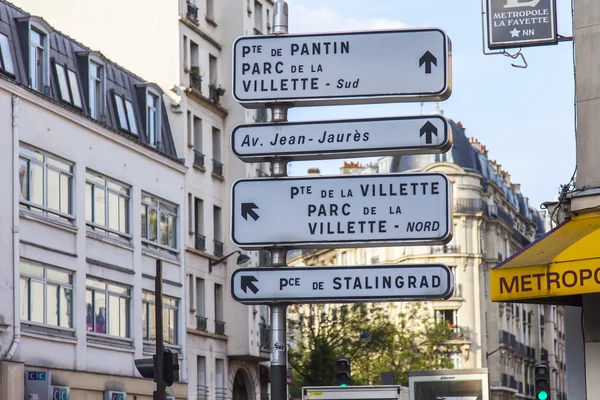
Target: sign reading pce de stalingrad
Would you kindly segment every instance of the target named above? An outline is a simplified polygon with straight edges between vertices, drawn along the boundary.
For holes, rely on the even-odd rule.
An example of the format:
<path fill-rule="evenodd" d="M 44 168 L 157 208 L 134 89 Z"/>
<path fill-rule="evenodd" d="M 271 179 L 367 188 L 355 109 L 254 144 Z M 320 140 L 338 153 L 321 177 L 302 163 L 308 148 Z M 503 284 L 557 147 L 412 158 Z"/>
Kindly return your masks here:
<path fill-rule="evenodd" d="M 232 216 L 231 235 L 233 243 L 240 247 L 249 249 L 278 246 L 302 248 L 357 247 L 404 244 L 446 244 L 451 238 L 451 183 L 445 175 L 437 173 L 421 173 L 417 174 L 386 174 L 367 176 L 322 177 L 238 180 L 232 187 Z"/>
<path fill-rule="evenodd" d="M 296 106 L 334 104 L 355 104 L 412 101 L 439 101 L 448 98 L 451 92 L 451 58 L 450 42 L 446 34 L 440 29 L 409 29 L 384 31 L 318 34 L 241 37 L 234 42 L 233 85 L 233 97 L 246 108 L 264 107 L 266 103 L 283 102 L 292 103 Z"/>
<path fill-rule="evenodd" d="M 231 291 L 234 299 L 244 304 L 259 304 L 283 302 L 322 303 L 341 303 L 386 301 L 447 299 L 452 295 L 454 286 L 452 273 L 447 266 L 430 264 L 428 265 L 381 266 L 327 267 L 281 268 L 260 268 L 240 269 L 234 272 L 231 281 Z"/>
<path fill-rule="evenodd" d="M 295 160 L 336 158 L 352 156 L 356 157 L 419 153 L 420 154 L 446 152 L 451 146 L 451 130 L 448 120 L 441 116 L 417 116 L 413 117 L 402 117 L 333 121 L 300 122 L 277 124 L 262 124 L 240 125 L 233 129 L 231 143 L 234 154 L 244 161 L 252 162 L 265 161 L 278 157 L 283 157 Z"/>
<path fill-rule="evenodd" d="M 488 22 L 488 45 L 489 49 L 522 47 L 557 43 L 556 24 L 556 7 L 555 0 L 487 0 Z"/>

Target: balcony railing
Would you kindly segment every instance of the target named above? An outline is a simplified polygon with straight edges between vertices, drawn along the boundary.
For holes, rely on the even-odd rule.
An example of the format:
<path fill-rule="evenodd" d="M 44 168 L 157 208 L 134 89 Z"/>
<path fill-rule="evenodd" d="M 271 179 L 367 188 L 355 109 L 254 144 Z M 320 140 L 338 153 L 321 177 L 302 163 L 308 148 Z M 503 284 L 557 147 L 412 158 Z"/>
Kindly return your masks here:
<path fill-rule="evenodd" d="M 523 384 L 522 382 L 518 382 L 518 393 L 523 393 Z"/>
<path fill-rule="evenodd" d="M 498 215 L 500 219 L 501 220 L 507 224 L 508 226 L 512 228 L 514 226 L 514 222 L 512 217 L 511 216 L 504 208 L 500 207 L 498 209 Z"/>
<path fill-rule="evenodd" d="M 456 199 L 454 211 L 458 213 L 477 213 L 481 212 L 485 214 L 485 215 L 489 215 L 489 208 L 487 202 L 481 199 L 472 199 L 460 198 Z"/>
<path fill-rule="evenodd" d="M 220 86 L 218 86 L 215 84 L 210 84 L 209 87 L 209 100 L 215 104 L 218 105 L 220 104 L 220 98 L 224 95 L 225 91 L 225 89 Z"/>
<path fill-rule="evenodd" d="M 196 90 L 201 93 L 202 91 L 202 77 L 201 75 L 197 73 L 192 71 L 191 73 L 190 71 L 190 88 Z M 193 70 L 196 67 L 192 67 Z"/>
<path fill-rule="evenodd" d="M 202 316 L 197 316 L 196 318 L 197 324 L 196 329 L 202 331 L 207 331 L 207 318 Z"/>
<path fill-rule="evenodd" d="M 213 173 L 218 176 L 223 177 L 223 163 L 213 159 Z"/>
<path fill-rule="evenodd" d="M 506 387 L 508 387 L 508 375 L 503 373 L 501 375 L 501 386 Z"/>
<path fill-rule="evenodd" d="M 209 398 L 209 390 L 208 386 L 201 385 L 197 385 L 197 400 L 205 400 Z"/>
<path fill-rule="evenodd" d="M 196 233 L 195 236 L 195 248 L 196 250 L 205 251 L 206 249 L 206 236 L 202 234 Z"/>
<path fill-rule="evenodd" d="M 271 327 L 265 324 L 259 324 L 260 334 L 260 338 L 259 347 L 262 349 L 270 350 L 271 346 Z"/>
<path fill-rule="evenodd" d="M 457 326 L 455 326 L 452 328 L 455 334 L 455 336 L 452 340 L 461 341 L 470 341 L 471 337 L 469 328 L 465 327 Z"/>
<path fill-rule="evenodd" d="M 214 240 L 214 255 L 218 257 L 219 257 L 223 256 L 224 252 L 223 246 L 223 242 L 216 240 Z"/>
<path fill-rule="evenodd" d="M 193 150 L 194 154 L 194 165 L 201 168 L 204 168 L 204 154 L 203 154 L 199 151 L 195 149 Z"/>
<path fill-rule="evenodd" d="M 505 331 L 501 330 L 499 332 L 499 343 L 501 344 L 508 345 L 510 344 L 510 340 L 509 333 Z"/>
<path fill-rule="evenodd" d="M 186 17 L 189 19 L 196 21 L 198 20 L 198 8 L 195 4 L 190 1 L 187 1 L 187 12 Z"/>
<path fill-rule="evenodd" d="M 460 249 L 461 250 L 459 245 L 445 245 L 443 246 L 434 246 L 430 247 L 430 254 L 453 254 L 460 253 Z"/>
<path fill-rule="evenodd" d="M 224 400 L 227 398 L 226 393 L 227 395 L 227 391 L 226 388 L 221 388 L 217 387 L 216 389 L 215 387 L 215 399 L 218 400 Z"/>
<path fill-rule="evenodd" d="M 226 334 L 225 333 L 225 322 L 223 321 L 215 320 L 215 334 L 222 335 Z"/>

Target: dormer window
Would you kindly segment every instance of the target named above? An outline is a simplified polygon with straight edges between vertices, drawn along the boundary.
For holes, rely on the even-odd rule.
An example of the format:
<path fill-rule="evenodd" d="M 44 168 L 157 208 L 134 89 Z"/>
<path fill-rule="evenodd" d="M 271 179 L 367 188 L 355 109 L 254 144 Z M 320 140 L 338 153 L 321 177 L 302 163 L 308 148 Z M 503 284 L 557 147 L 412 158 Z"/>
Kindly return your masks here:
<path fill-rule="evenodd" d="M 66 68 L 62 64 L 55 63 L 55 66 L 61 100 L 74 106 L 79 108 L 83 108 L 82 101 L 79 90 L 78 80 L 75 72 Z"/>
<path fill-rule="evenodd" d="M 46 77 L 46 56 L 47 36 L 40 31 L 32 27 L 30 30 L 30 43 L 29 66 L 29 75 L 30 87 L 42 93 L 46 82 L 45 75 Z"/>
<path fill-rule="evenodd" d="M 90 61 L 89 66 L 89 79 L 88 83 L 89 87 L 89 111 L 91 118 L 100 119 L 103 112 L 103 67 L 99 64 L 93 61 Z"/>
<path fill-rule="evenodd" d="M 148 139 L 148 144 L 157 147 L 160 141 L 160 103 L 158 95 L 148 91 L 146 97 L 146 124 Z"/>
<path fill-rule="evenodd" d="M 114 97 L 116 105 L 119 128 L 124 131 L 129 132 L 133 134 L 138 135 L 138 131 L 132 102 L 117 94 L 114 94 Z"/>
<path fill-rule="evenodd" d="M 13 61 L 12 54 L 10 48 L 8 37 L 3 34 L 0 34 L 0 70 L 6 73 L 14 76 L 15 74 Z"/>

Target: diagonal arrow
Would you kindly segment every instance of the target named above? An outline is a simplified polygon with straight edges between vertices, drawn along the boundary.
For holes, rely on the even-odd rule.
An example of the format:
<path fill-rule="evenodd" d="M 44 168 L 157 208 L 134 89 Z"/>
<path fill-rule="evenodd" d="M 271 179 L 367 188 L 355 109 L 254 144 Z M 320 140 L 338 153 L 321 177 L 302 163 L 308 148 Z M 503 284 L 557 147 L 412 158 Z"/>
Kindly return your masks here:
<path fill-rule="evenodd" d="M 248 276 L 250 275 L 246 276 L 242 276 L 241 279 L 241 290 L 243 290 L 245 294 L 246 292 L 247 294 L 247 289 L 249 289 L 254 293 L 252 294 L 256 294 L 259 290 L 254 284 L 254 282 L 258 282 L 258 280 L 253 276 Z"/>
<path fill-rule="evenodd" d="M 437 59 L 433 54 L 428 51 L 426 51 L 424 55 L 420 58 L 419 63 L 419 67 L 421 67 L 424 63 L 425 65 L 425 72 L 426 74 L 430 74 L 432 69 L 431 65 L 433 64 L 433 65 L 437 66 Z"/>
<path fill-rule="evenodd" d="M 432 142 L 432 134 L 436 136 L 437 138 L 438 130 L 430 121 L 427 121 L 424 126 L 420 129 L 420 136 L 421 138 L 424 134 L 426 139 L 426 144 L 431 144 Z"/>
<path fill-rule="evenodd" d="M 246 220 L 248 220 L 248 216 L 249 216 L 255 221 L 259 219 L 259 215 L 253 210 L 255 209 L 259 209 L 257 205 L 254 203 L 242 203 L 241 206 L 241 216 Z"/>

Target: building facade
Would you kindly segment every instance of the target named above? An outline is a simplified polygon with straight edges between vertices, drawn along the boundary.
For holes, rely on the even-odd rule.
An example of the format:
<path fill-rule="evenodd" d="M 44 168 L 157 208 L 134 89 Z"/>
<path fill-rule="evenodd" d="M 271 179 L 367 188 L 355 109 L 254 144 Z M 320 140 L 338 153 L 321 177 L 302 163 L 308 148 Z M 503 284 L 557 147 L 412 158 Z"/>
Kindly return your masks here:
<path fill-rule="evenodd" d="M 58 31 L 42 18 L 34 17 L 8 3 L 0 2 L 0 106 L 2 180 L 6 187 L 0 194 L 0 240 L 3 252 L 0 265 L 0 399 L 48 398 L 48 385 L 58 386 L 57 391 L 70 391 L 71 398 L 97 400 L 125 393 L 140 400 L 152 398 L 153 386 L 137 375 L 133 359 L 151 357 L 155 350 L 154 281 L 156 260 L 162 260 L 166 346 L 179 355 L 180 363 L 186 363 L 184 300 L 183 214 L 186 198 L 184 188 L 186 167 L 179 161 L 166 108 L 170 101 L 161 88 L 142 79 Z M 179 400 L 187 396 L 185 384 L 175 384 L 168 393 Z"/>
<path fill-rule="evenodd" d="M 16 0 L 16 4 L 44 17 L 49 21 L 92 47 L 102 49 L 104 54 L 159 85 L 167 95 L 166 108 L 173 133 L 175 150 L 186 166 L 184 204 L 181 209 L 182 225 L 181 248 L 185 266 L 185 303 L 182 308 L 186 323 L 187 363 L 181 366 L 183 379 L 188 383 L 188 398 L 218 400 L 227 398 L 252 399 L 268 396 L 269 318 L 266 307 L 249 307 L 234 302 L 229 293 L 229 276 L 237 268 L 235 255 L 214 266 L 209 265 L 236 250 L 229 239 L 230 187 L 235 179 L 267 174 L 267 165 L 242 163 L 229 151 L 230 131 L 238 124 L 265 121 L 268 117 L 266 110 L 254 111 L 244 109 L 231 98 L 232 44 L 241 35 L 268 34 L 271 28 L 273 2 L 269 0 L 180 0 L 171 2 L 133 0 L 124 2 L 111 0 L 95 3 L 60 0 L 45 2 L 33 0 Z M 261 261 L 257 254 L 251 254 L 253 265 Z"/>
<path fill-rule="evenodd" d="M 453 182 L 453 240 L 445 246 L 425 246 L 324 250 L 296 253 L 290 265 L 361 265 L 414 263 L 419 264 L 443 264 L 450 267 L 455 277 L 454 296 L 448 300 L 428 302 L 433 318 L 447 321 L 456 331 L 455 343 L 461 344 L 462 353 L 452 355 L 455 368 L 489 368 L 492 399 L 534 398 L 534 364 L 548 361 L 553 375 L 553 399 L 565 399 L 565 347 L 563 307 L 504 303 L 492 303 L 489 294 L 489 269 L 532 241 L 547 230 L 545 216 L 530 207 L 518 184 L 511 182 L 509 174 L 495 161 L 489 160 L 487 148 L 475 140 L 466 138 L 462 125 L 451 122 L 453 133 L 453 148 L 445 154 L 380 158 L 376 167 L 345 163 L 341 173 L 438 172 L 444 173 Z"/>

